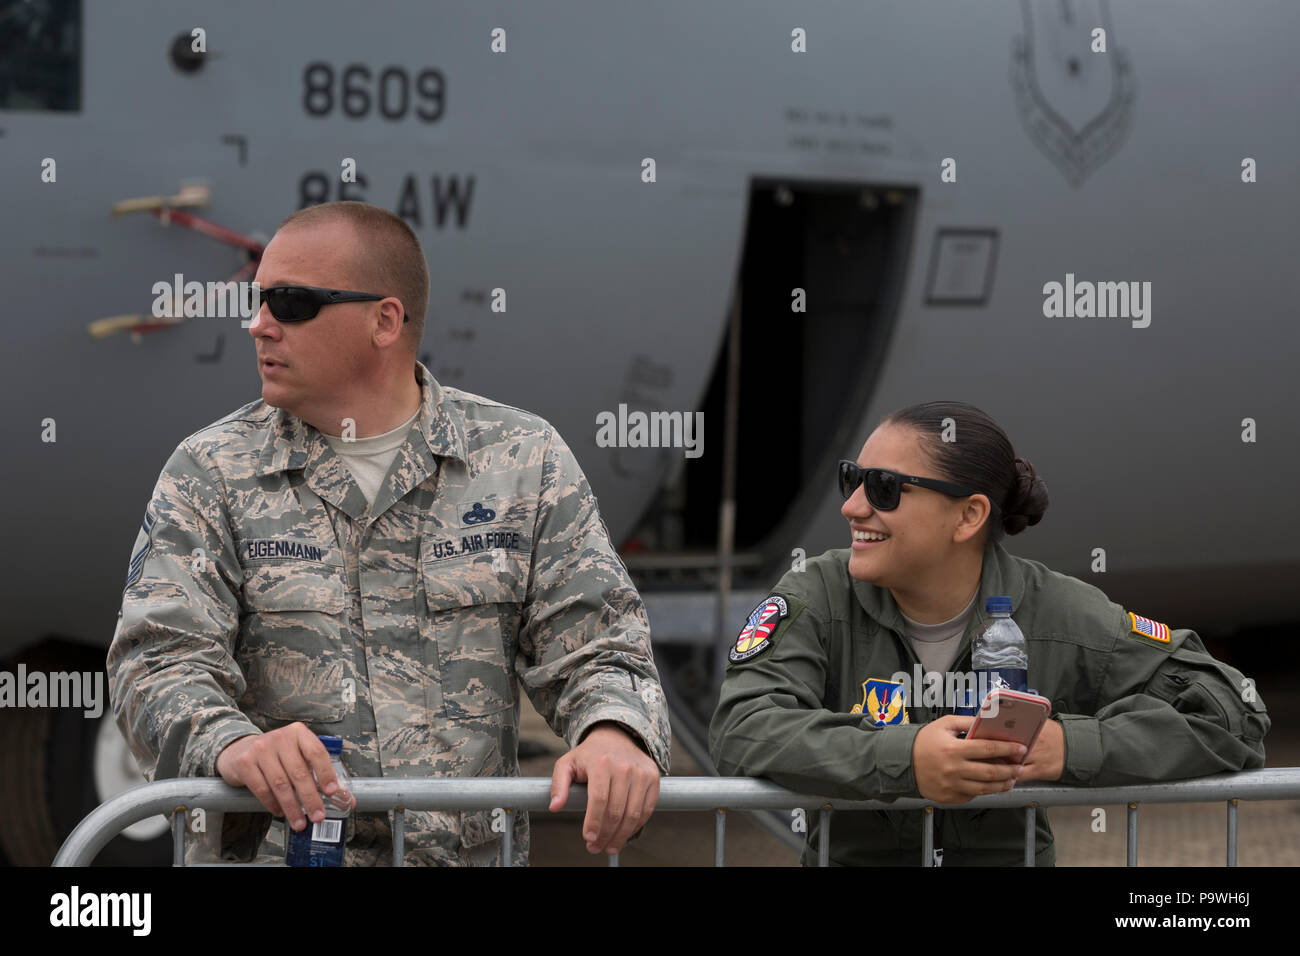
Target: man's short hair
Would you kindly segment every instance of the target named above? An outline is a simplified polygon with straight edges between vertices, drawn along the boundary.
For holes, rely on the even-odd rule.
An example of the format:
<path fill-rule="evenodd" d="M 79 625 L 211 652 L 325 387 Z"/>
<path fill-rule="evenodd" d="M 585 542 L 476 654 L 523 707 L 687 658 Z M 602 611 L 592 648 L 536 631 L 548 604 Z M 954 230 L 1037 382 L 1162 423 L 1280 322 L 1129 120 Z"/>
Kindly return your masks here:
<path fill-rule="evenodd" d="M 404 220 L 378 205 L 357 201 L 338 201 L 309 206 L 288 216 L 279 227 L 310 227 L 324 222 L 345 221 L 355 228 L 361 239 L 362 258 L 352 265 L 357 288 L 351 290 L 394 296 L 401 302 L 410 321 L 402 331 L 412 349 L 417 351 L 423 332 L 429 297 L 429 274 L 426 259 L 417 236 Z"/>

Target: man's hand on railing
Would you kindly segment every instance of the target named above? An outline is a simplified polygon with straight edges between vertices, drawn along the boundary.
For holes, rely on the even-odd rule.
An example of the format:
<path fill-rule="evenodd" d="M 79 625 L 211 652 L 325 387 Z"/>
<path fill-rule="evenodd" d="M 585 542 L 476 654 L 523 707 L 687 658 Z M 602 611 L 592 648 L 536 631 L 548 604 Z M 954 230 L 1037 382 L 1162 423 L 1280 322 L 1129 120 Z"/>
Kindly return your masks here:
<path fill-rule="evenodd" d="M 912 759 L 915 779 L 921 796 L 939 803 L 964 803 L 979 795 L 1000 793 L 1011 789 L 1022 774 L 1021 764 L 1001 762 L 1006 759 L 1020 760 L 1027 748 L 1015 742 L 988 740 L 968 740 L 957 737 L 958 733 L 969 729 L 975 718 L 970 716 L 946 715 L 924 725 L 914 738 Z"/>
<path fill-rule="evenodd" d="M 603 722 L 594 726 L 577 746 L 557 760 L 552 776 L 550 810 L 554 812 L 564 808 L 572 782 L 587 783 L 587 808 L 582 831 L 589 853 L 616 853 L 649 819 L 658 801 L 660 776 L 656 764 L 629 735 L 614 723 Z"/>
<path fill-rule="evenodd" d="M 339 789 L 339 784 L 331 766 L 329 756 L 320 740 L 300 721 L 272 731 L 240 737 L 225 747 L 218 756 L 215 769 L 228 784 L 248 788 L 274 816 L 284 817 L 295 831 L 305 829 L 304 810 L 313 824 L 325 820 L 325 811 L 317 787 L 317 780 L 324 793 L 331 795 Z"/>

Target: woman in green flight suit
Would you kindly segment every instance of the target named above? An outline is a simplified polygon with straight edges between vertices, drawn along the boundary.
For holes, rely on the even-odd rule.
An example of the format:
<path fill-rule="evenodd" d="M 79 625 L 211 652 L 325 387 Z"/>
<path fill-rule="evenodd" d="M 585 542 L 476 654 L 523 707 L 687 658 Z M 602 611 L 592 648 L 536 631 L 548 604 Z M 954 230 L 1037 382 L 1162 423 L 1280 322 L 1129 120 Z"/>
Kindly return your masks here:
<path fill-rule="evenodd" d="M 1089 584 L 1006 552 L 999 540 L 1039 522 L 1049 502 L 1045 485 L 995 422 L 972 405 L 930 402 L 895 411 L 870 435 L 856 462 L 839 466 L 852 547 L 828 551 L 785 575 L 737 636 L 710 731 L 710 751 L 720 774 L 763 777 L 797 791 L 848 799 L 924 798 L 954 804 L 1033 780 L 1100 786 L 1169 780 L 1263 766 L 1268 717 L 1249 680 L 1207 653 L 1198 635 L 1127 612 Z M 1028 685 L 1052 702 L 1053 713 L 1021 766 L 1019 745 L 959 738 L 973 718 L 953 714 L 952 701 L 938 691 L 953 679 L 914 688 L 911 674 L 971 671 L 971 640 L 986 627 L 985 598 L 1007 594 L 1029 650 Z M 849 865 L 919 865 L 922 810 L 840 812 L 831 828 L 830 860 Z M 942 865 L 1016 865 L 1023 862 L 1023 810 L 997 809 L 944 812 L 934 831 Z M 1054 843 L 1045 810 L 1037 810 L 1036 866 L 1055 863 Z M 803 859 L 814 861 L 818 835 L 814 825 Z"/>

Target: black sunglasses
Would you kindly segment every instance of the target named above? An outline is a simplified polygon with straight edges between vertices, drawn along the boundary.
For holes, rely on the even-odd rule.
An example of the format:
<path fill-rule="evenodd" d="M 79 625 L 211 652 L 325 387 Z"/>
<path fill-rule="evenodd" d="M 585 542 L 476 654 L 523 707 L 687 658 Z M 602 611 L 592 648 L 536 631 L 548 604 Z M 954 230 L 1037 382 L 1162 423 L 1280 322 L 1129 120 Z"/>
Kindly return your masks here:
<path fill-rule="evenodd" d="M 838 465 L 838 479 L 840 492 L 847 501 L 861 483 L 864 487 L 866 496 L 871 505 L 878 510 L 886 511 L 898 508 L 903 484 L 911 484 L 931 489 L 956 497 L 966 497 L 980 492 L 961 485 L 945 481 L 901 474 L 890 470 L 875 468 L 862 468 L 851 460 L 839 460 Z M 990 503 L 997 508 L 990 498 Z"/>
<path fill-rule="evenodd" d="M 277 286 L 260 290 L 260 301 L 267 304 L 271 313 L 277 321 L 287 323 L 307 321 L 317 316 L 320 308 L 326 305 L 346 302 L 383 300 L 386 296 L 351 291 L 298 286 Z M 403 322 L 409 321 L 409 316 L 404 316 Z"/>

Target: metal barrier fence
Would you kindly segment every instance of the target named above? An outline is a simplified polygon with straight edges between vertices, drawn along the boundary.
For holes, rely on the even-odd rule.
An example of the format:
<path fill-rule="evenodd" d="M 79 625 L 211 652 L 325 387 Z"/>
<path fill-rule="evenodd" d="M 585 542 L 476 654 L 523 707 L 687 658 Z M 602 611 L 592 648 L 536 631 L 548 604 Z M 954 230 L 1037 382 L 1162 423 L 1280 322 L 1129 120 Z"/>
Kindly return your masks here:
<path fill-rule="evenodd" d="M 724 866 L 726 811 L 814 809 L 820 813 L 819 866 L 829 866 L 830 810 L 925 810 L 921 865 L 933 865 L 933 809 L 971 810 L 1025 808 L 1025 866 L 1034 866 L 1036 807 L 1127 805 L 1127 866 L 1137 865 L 1139 804 L 1146 803 L 1201 803 L 1225 800 L 1227 811 L 1226 866 L 1236 866 L 1238 802 L 1245 800 L 1300 799 L 1300 767 L 1248 771 L 1159 784 L 1098 788 L 1027 784 L 1001 794 L 982 796 L 961 804 L 941 804 L 921 798 L 901 798 L 893 802 L 840 800 L 793 792 L 769 782 L 745 778 L 705 777 L 663 778 L 656 811 L 715 811 L 715 866 Z M 393 829 L 393 865 L 403 865 L 405 810 L 504 810 L 504 862 L 510 866 L 514 812 L 546 810 L 550 799 L 550 777 L 490 778 L 353 779 L 352 788 L 359 812 L 395 811 Z M 200 807 L 209 811 L 248 812 L 264 809 L 248 790 L 231 787 L 218 778 L 184 778 L 146 784 L 120 794 L 91 812 L 67 838 L 53 862 L 53 866 L 86 866 L 121 829 L 157 814 L 172 814 L 173 864 L 183 866 L 187 811 Z M 586 787 L 572 787 L 565 812 L 586 811 Z M 618 855 L 611 855 L 609 865 L 618 866 Z"/>

